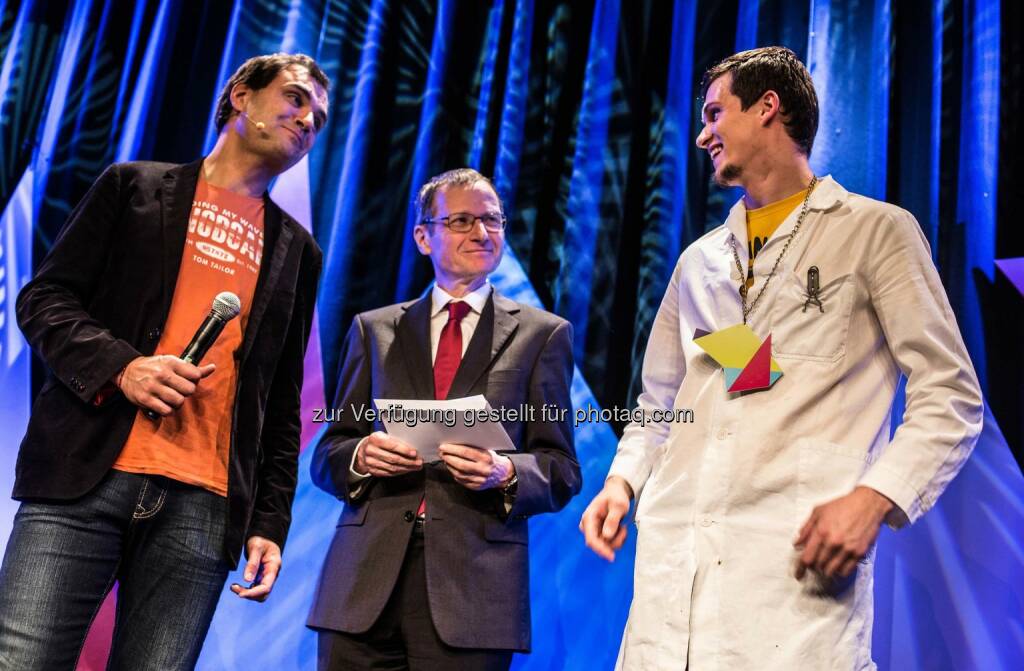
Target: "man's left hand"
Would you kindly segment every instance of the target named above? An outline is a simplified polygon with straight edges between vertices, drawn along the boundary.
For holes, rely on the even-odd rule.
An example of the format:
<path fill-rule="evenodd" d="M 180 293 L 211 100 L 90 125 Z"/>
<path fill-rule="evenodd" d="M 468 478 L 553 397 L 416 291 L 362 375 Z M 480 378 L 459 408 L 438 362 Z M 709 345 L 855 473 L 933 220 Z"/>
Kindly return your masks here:
<path fill-rule="evenodd" d="M 873 489 L 866 487 L 857 487 L 851 493 L 814 508 L 810 516 L 801 529 L 793 545 L 802 550 L 795 574 L 799 581 L 810 568 L 826 578 L 847 577 L 854 571 L 858 562 L 865 556 L 877 537 L 881 525 L 886 515 L 894 506 L 891 500 Z"/>
<path fill-rule="evenodd" d="M 282 563 L 280 547 L 274 542 L 261 536 L 253 536 L 248 539 L 247 546 L 247 563 L 244 570 L 244 579 L 252 584 L 247 588 L 234 582 L 229 589 L 242 598 L 262 602 L 268 598 L 278 575 Z"/>
<path fill-rule="evenodd" d="M 439 446 L 440 455 L 456 482 L 471 490 L 481 490 L 505 487 L 515 474 L 515 467 L 510 459 L 494 451 L 463 445 L 444 443 Z"/>

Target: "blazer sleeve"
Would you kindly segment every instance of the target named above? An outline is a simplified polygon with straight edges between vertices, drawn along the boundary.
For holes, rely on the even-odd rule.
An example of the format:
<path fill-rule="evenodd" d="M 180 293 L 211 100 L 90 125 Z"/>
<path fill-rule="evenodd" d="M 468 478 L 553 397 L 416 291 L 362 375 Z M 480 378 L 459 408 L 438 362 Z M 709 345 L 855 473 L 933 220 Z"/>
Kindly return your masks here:
<path fill-rule="evenodd" d="M 301 429 L 301 397 L 305 352 L 311 329 L 323 254 L 311 240 L 305 251 L 299 272 L 295 305 L 282 351 L 271 384 L 260 442 L 261 459 L 258 467 L 253 516 L 246 537 L 262 536 L 275 542 L 283 550 L 291 518 L 291 508 L 296 486 Z"/>
<path fill-rule="evenodd" d="M 332 422 L 315 448 L 310 468 L 312 481 L 316 486 L 340 499 L 352 501 L 365 494 L 372 479 L 351 483 L 349 476 L 355 449 L 361 440 L 372 432 L 372 424 L 365 415 L 356 416 L 351 408 L 368 407 L 371 401 L 371 375 L 362 320 L 358 314 L 354 319 L 346 336 L 340 358 L 340 369 L 339 380 L 333 408 L 341 414 L 338 421 Z"/>
<path fill-rule="evenodd" d="M 142 355 L 129 343 L 112 335 L 108 328 L 90 315 L 88 309 L 106 267 L 122 209 L 124 191 L 120 166 L 116 164 L 106 169 L 72 212 L 67 223 L 31 281 L 20 291 L 16 303 L 16 312 L 19 325 L 30 345 L 59 380 L 84 402 L 91 402 L 98 391 L 132 360 Z"/>
<path fill-rule="evenodd" d="M 530 376 L 527 405 L 539 410 L 545 405 L 565 410 L 562 421 L 542 421 L 538 410 L 537 419 L 526 426 L 523 451 L 507 455 L 513 462 L 518 480 L 516 494 L 507 516 L 514 519 L 562 509 L 581 489 L 582 478 L 574 447 L 574 434 L 572 425 L 571 386 L 573 372 L 572 339 L 572 325 L 562 320 L 552 331 L 539 356 Z"/>

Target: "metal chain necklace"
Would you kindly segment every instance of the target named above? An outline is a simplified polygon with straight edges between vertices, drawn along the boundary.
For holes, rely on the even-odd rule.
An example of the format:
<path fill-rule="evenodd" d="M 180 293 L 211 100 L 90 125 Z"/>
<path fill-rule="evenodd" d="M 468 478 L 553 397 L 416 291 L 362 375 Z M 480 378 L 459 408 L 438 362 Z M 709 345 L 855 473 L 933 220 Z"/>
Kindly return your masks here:
<path fill-rule="evenodd" d="M 734 258 L 741 280 L 739 291 L 742 303 L 743 324 L 747 323 L 748 317 L 753 311 L 764 294 L 770 281 L 774 276 L 780 263 L 800 229 L 806 217 L 810 195 L 818 181 L 817 177 L 812 175 L 797 221 L 785 245 L 777 257 L 771 270 L 754 299 L 748 307 L 747 302 L 747 275 L 743 270 L 739 256 L 735 235 L 730 237 L 731 246 Z"/>

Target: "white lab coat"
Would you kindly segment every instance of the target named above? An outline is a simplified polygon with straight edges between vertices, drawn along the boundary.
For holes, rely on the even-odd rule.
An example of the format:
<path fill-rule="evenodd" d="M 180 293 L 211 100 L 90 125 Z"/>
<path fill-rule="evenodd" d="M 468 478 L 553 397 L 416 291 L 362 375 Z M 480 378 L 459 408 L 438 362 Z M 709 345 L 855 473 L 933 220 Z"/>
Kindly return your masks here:
<path fill-rule="evenodd" d="M 730 670 L 871 669 L 872 551 L 848 582 L 827 585 L 810 575 L 799 583 L 793 576 L 794 538 L 813 508 L 865 484 L 884 494 L 898 506 L 888 520 L 894 526 L 913 521 L 929 509 L 969 456 L 981 428 L 982 402 L 976 377 L 922 234 L 913 216 L 900 208 L 851 193 L 826 176 L 810 196 L 808 216 L 749 321 L 761 339 L 771 333 L 773 354 L 784 374 L 771 389 L 741 394 L 726 393 L 721 367 L 692 341 L 695 328 L 713 332 L 741 322 L 740 281 L 729 240 L 736 236 L 742 268 L 747 268 L 745 209 L 741 201 L 733 207 L 726 222 L 688 247 L 681 255 L 657 315 L 647 347 L 639 405 L 646 410 L 692 408 L 694 422 L 626 427 L 608 475 L 624 476 L 637 494 L 637 541 L 634 594 L 616 668 L 631 670 Z M 782 224 L 756 258 L 751 298 L 757 294 L 796 222 L 799 206 Z M 890 409 L 901 371 L 908 377 L 905 419 L 890 442 Z M 808 267 L 818 266 L 824 314 L 813 305 L 804 310 Z"/>

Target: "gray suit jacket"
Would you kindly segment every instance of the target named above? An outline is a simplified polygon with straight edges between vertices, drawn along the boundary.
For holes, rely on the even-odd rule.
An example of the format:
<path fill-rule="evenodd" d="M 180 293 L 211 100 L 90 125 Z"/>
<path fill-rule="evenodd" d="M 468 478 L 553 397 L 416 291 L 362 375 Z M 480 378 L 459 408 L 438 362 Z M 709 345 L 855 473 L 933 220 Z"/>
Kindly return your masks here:
<path fill-rule="evenodd" d="M 413 515 L 425 491 L 428 517 L 425 536 L 425 556 L 430 610 L 439 635 L 449 645 L 466 648 L 530 650 L 530 625 L 528 565 L 528 516 L 561 509 L 581 488 L 581 474 L 574 452 L 570 387 L 573 366 L 571 325 L 557 316 L 513 302 L 494 291 L 486 305 L 453 382 L 449 399 L 484 393 L 493 408 L 533 405 L 535 421 L 503 424 L 518 450 L 511 455 L 519 481 L 512 509 L 507 515 L 500 490 L 472 491 L 456 483 L 442 464 L 426 466 L 422 471 L 392 478 L 374 478 L 354 501 L 348 487 L 350 462 L 359 440 L 383 426 L 356 419 L 351 406 L 370 405 L 373 398 L 434 399 L 429 327 L 430 297 L 356 315 L 346 338 L 334 408 L 341 411 L 341 419 L 331 425 L 315 449 L 311 468 L 313 483 L 346 502 L 323 568 L 308 626 L 352 633 L 366 632 L 380 615 L 396 583 L 411 534 Z M 566 409 L 564 422 L 541 422 L 543 404 Z"/>

